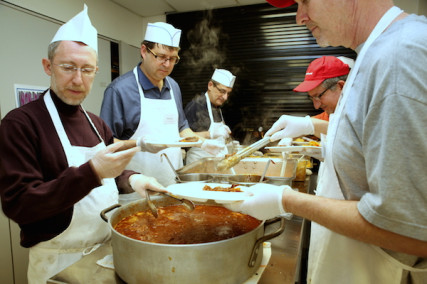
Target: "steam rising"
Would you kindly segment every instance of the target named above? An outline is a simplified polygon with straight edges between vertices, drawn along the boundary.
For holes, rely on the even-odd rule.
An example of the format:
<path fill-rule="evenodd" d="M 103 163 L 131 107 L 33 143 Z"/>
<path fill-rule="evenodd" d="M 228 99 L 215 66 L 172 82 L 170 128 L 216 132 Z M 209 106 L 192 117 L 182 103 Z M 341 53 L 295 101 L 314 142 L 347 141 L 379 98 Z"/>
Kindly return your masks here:
<path fill-rule="evenodd" d="M 196 24 L 195 28 L 191 30 L 186 34 L 189 42 L 189 49 L 183 53 L 183 58 L 185 58 L 185 63 L 192 74 L 200 75 L 205 69 L 212 73 L 215 68 L 223 68 L 223 66 L 226 61 L 226 52 L 221 48 L 220 43 L 221 27 L 215 27 L 212 23 L 212 11 L 209 10 L 203 20 Z M 224 39 L 224 34 L 222 34 L 222 39 Z"/>

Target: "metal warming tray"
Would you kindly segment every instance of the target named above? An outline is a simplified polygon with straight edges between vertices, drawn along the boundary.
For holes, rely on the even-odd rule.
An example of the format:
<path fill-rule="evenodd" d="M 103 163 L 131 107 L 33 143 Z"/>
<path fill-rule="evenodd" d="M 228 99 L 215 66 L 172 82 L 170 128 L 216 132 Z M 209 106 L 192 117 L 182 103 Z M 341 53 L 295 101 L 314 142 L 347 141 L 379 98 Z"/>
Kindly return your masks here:
<path fill-rule="evenodd" d="M 286 164 L 283 168 L 283 158 L 263 157 L 250 157 L 242 159 L 241 161 L 232 168 L 224 171 L 219 172 L 216 168 L 218 163 L 222 160 L 222 158 L 206 157 L 185 166 L 176 171 L 178 175 L 192 173 L 202 173 L 211 175 L 213 178 L 213 182 L 226 182 L 231 177 L 235 175 L 257 175 L 261 176 L 263 173 L 267 164 L 271 160 L 265 175 L 267 182 L 279 185 L 290 185 L 296 174 L 297 159 L 293 158 L 286 159 Z"/>

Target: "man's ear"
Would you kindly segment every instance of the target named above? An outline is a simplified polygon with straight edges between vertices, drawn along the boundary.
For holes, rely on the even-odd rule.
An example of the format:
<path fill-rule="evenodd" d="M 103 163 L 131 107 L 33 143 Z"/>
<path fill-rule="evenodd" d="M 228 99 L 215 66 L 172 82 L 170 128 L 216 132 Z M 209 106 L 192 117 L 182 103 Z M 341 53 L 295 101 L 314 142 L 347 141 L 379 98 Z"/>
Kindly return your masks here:
<path fill-rule="evenodd" d="M 43 68 L 46 74 L 50 76 L 51 76 L 52 72 L 51 70 L 52 66 L 52 65 L 49 59 L 45 58 L 43 58 L 42 61 Z"/>

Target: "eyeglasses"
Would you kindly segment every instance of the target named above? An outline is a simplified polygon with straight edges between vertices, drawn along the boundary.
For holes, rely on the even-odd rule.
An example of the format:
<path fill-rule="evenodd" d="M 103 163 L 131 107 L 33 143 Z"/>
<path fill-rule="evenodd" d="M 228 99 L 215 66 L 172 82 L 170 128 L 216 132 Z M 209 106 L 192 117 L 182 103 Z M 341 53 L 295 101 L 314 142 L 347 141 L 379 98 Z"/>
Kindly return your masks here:
<path fill-rule="evenodd" d="M 215 84 L 213 84 L 216 89 L 223 95 L 230 95 L 231 92 L 227 92 L 227 90 L 223 89 L 218 87 L 217 84 L 213 83 Z"/>
<path fill-rule="evenodd" d="M 175 56 L 169 57 L 163 54 L 158 55 L 149 48 L 147 46 L 147 49 L 156 59 L 159 63 L 167 63 L 165 62 L 170 61 L 171 64 L 175 64 L 175 65 L 180 61 L 180 57 L 179 56 Z"/>
<path fill-rule="evenodd" d="M 90 77 L 94 76 L 97 72 L 97 68 L 91 67 L 85 67 L 79 68 L 73 65 L 69 64 L 57 64 L 51 63 L 54 65 L 59 67 L 62 72 L 69 74 L 73 74 L 79 70 L 85 76 Z"/>
<path fill-rule="evenodd" d="M 330 90 L 334 85 L 335 87 L 335 84 L 333 84 L 331 85 L 324 90 L 324 91 L 319 94 L 315 96 L 313 96 L 307 95 L 308 99 L 312 100 L 313 101 L 320 101 L 322 96 L 324 95 L 326 91 Z"/>

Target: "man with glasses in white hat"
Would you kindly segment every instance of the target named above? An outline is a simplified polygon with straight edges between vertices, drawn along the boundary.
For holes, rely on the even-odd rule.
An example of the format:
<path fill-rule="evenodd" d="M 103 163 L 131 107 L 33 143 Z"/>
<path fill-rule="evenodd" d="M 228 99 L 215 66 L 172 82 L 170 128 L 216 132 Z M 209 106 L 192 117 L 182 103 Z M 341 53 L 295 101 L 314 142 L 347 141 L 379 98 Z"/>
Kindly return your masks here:
<path fill-rule="evenodd" d="M 101 109 L 101 116 L 111 128 L 115 137 L 120 140 L 128 140 L 129 145 L 134 145 L 135 141 L 143 150 L 136 154 L 129 165 L 128 168 L 156 178 L 162 184 L 166 186 L 175 183 L 175 176 L 173 170 L 167 162 L 161 155 L 166 154 L 175 169 L 182 167 L 183 163 L 181 148 L 177 147 L 165 148 L 164 144 L 168 142 L 176 142 L 185 137 L 197 136 L 189 127 L 188 122 L 185 116 L 182 103 L 181 91 L 176 81 L 169 76 L 180 59 L 178 53 L 180 49 L 179 44 L 181 31 L 169 24 L 161 22 L 148 24 L 144 40 L 141 45 L 140 51 L 142 60 L 133 70 L 115 79 L 107 88 L 104 93 L 104 98 Z M 218 145 L 216 140 L 206 140 L 200 136 L 200 140 L 204 140 L 201 147 L 216 154 L 224 145 Z M 155 141 L 164 143 L 161 145 L 156 145 Z"/>
<path fill-rule="evenodd" d="M 48 48 L 48 58 L 44 58 L 42 62 L 45 73 L 50 76 L 50 88 L 37 100 L 9 112 L 2 121 L 0 128 L 0 188 L 2 208 L 6 216 L 18 223 L 21 229 L 21 245 L 30 249 L 29 254 L 28 283 L 45 283 L 48 279 L 94 250 L 110 238 L 111 231 L 107 223 L 99 217 L 100 211 L 118 203 L 118 187 L 123 193 L 136 191 L 142 194 L 148 188 L 158 191 L 164 191 L 163 187 L 153 178 L 123 170 L 135 153 L 139 152 L 140 148 L 136 147 L 123 151 L 118 151 L 124 143 L 115 143 L 110 129 L 99 117 L 84 110 L 81 104 L 90 92 L 97 68 L 97 31 L 92 25 L 84 5 L 85 9 L 59 28 Z"/>
<path fill-rule="evenodd" d="M 208 88 L 204 95 L 198 95 L 191 100 L 185 107 L 185 114 L 188 120 L 191 129 L 199 135 L 208 139 L 215 139 L 225 141 L 230 137 L 231 131 L 229 127 L 225 124 L 221 109 L 221 106 L 228 100 L 229 96 L 232 91 L 236 77 L 230 72 L 224 69 L 215 69 L 211 79 L 208 83 Z M 228 152 L 226 146 L 225 148 L 216 155 L 213 155 L 197 147 L 190 148 L 187 152 L 186 159 L 186 164 L 189 164 L 202 158 L 218 156 L 224 157 Z"/>

